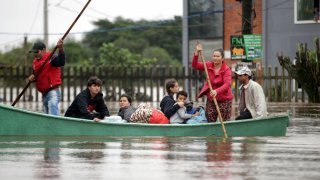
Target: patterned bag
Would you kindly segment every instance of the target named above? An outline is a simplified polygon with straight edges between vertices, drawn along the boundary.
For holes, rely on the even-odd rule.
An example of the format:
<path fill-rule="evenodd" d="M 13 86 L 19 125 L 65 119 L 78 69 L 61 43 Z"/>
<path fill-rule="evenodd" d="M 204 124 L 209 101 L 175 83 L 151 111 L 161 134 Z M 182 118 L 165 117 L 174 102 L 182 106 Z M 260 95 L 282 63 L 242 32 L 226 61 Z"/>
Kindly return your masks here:
<path fill-rule="evenodd" d="M 162 124 L 168 124 L 169 122 L 168 118 L 159 110 L 155 109 L 157 108 L 152 108 L 149 104 L 143 103 L 141 103 L 138 107 L 138 109 L 132 114 L 130 118 L 130 122 L 135 123 L 143 123 Z"/>
<path fill-rule="evenodd" d="M 141 103 L 138 107 L 136 111 L 132 114 L 130 118 L 130 122 L 135 123 L 148 123 L 150 118 L 152 114 L 152 109 L 149 104 L 143 103 Z"/>

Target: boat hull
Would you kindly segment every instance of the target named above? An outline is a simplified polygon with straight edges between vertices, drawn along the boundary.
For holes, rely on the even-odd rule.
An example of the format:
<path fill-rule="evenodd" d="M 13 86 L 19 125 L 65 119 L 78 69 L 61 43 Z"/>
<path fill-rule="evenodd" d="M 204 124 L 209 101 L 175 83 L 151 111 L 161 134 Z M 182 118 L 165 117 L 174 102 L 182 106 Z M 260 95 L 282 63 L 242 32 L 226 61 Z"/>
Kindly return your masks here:
<path fill-rule="evenodd" d="M 186 124 L 177 124 L 179 125 L 169 124 L 162 125 L 154 124 L 115 123 L 97 123 L 90 120 L 71 118 L 50 115 L 28 111 L 0 104 L 0 135 L 43 135 L 66 136 L 223 136 L 223 132 L 220 123 L 209 123 L 192 125 Z M 285 136 L 289 120 L 288 115 L 284 114 L 260 119 L 255 119 L 236 121 L 229 121 L 224 123 L 227 133 L 229 137 L 242 136 Z"/>

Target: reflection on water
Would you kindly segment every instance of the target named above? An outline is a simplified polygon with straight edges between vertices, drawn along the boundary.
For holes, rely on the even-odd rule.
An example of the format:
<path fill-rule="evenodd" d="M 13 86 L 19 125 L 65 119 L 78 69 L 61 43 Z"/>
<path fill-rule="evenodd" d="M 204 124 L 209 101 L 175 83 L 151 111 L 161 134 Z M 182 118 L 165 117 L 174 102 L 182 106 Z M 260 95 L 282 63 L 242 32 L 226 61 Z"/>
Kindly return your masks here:
<path fill-rule="evenodd" d="M 69 137 L 0 137 L 0 179 L 19 179 L 23 177 L 31 179 L 44 179 L 48 178 L 59 179 L 74 179 L 78 177 L 85 179 L 104 179 L 108 178 L 115 179 L 133 179 L 137 178 L 142 179 L 234 179 L 314 179 L 320 176 L 319 152 L 320 144 L 318 140 L 319 136 L 310 135 L 298 136 L 292 134 L 287 137 L 265 137 L 235 138 L 227 139 L 211 137 L 204 138 L 187 137 L 183 138 L 165 137 L 140 138 L 136 137 L 119 138 L 115 137 L 83 137 L 79 138 Z"/>
<path fill-rule="evenodd" d="M 225 139 L 214 137 L 66 137 L 44 136 L 0 136 L 0 179 L 7 179 L 162 179 L 272 179 L 318 179 L 320 175 L 320 148 L 319 105 L 282 105 L 270 104 L 268 112 L 288 112 L 290 116 L 290 124 L 286 137 L 242 137 Z"/>
<path fill-rule="evenodd" d="M 60 153 L 59 155 L 60 150 L 59 145 L 59 141 L 45 141 L 43 144 L 44 148 L 43 157 L 44 158 L 37 161 L 39 162 L 35 164 L 35 169 L 39 169 L 38 170 L 36 174 L 36 177 L 40 179 L 49 179 L 47 178 L 59 179 L 61 175 L 60 164 L 59 162 L 60 158 Z"/>

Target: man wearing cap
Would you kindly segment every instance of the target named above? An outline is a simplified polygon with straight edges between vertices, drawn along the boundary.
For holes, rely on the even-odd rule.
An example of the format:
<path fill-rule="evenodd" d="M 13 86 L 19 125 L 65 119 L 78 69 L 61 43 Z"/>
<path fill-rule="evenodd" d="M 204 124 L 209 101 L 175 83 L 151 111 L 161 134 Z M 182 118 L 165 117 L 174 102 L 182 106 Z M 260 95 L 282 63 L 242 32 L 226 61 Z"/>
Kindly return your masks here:
<path fill-rule="evenodd" d="M 61 93 L 59 88 L 62 83 L 61 74 L 61 67 L 65 65 L 65 54 L 63 50 L 63 41 L 61 38 L 57 43 L 58 55 L 53 55 L 50 60 L 49 59 L 43 67 L 42 66 L 50 55 L 51 53 L 46 51 L 46 46 L 43 42 L 38 42 L 34 43 L 33 48 L 28 52 L 34 54 L 34 58 L 32 64 L 33 74 L 28 77 L 28 80 L 36 83 L 36 87 L 38 91 L 42 93 L 43 97 L 44 112 L 48 114 L 59 115 L 60 109 L 59 111 L 59 106 Z M 37 77 L 34 75 L 37 74 Z"/>
<path fill-rule="evenodd" d="M 257 118 L 267 116 L 267 110 L 266 106 L 265 97 L 262 87 L 256 82 L 251 79 L 252 73 L 250 69 L 245 66 L 235 72 L 237 74 L 239 81 L 241 84 L 240 88 L 239 86 L 240 92 L 240 99 L 238 108 L 240 113 L 240 115 L 235 119 L 237 120 L 244 119 Z"/>

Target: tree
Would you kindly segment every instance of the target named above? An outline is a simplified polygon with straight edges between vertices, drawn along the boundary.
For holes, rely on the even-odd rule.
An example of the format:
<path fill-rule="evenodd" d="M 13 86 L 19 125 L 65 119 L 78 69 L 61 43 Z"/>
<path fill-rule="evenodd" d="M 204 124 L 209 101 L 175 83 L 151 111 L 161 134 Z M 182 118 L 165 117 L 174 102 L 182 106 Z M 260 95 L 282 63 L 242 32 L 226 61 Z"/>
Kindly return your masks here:
<path fill-rule="evenodd" d="M 182 18 L 177 16 L 172 20 L 150 21 L 143 20 L 135 21 L 118 17 L 113 23 L 106 19 L 102 19 L 93 23 L 97 27 L 92 31 L 85 35 L 83 42 L 86 45 L 91 48 L 96 48 L 97 49 L 101 47 L 103 43 L 113 43 L 115 47 L 120 48 L 126 48 L 133 53 L 142 54 L 143 50 L 148 47 L 159 47 L 165 49 L 173 58 L 181 61 L 182 57 Z M 98 51 L 94 54 L 93 58 L 99 58 L 99 53 Z"/>
<path fill-rule="evenodd" d="M 129 49 L 123 48 L 119 48 L 115 47 L 113 43 L 104 43 L 99 49 L 100 55 L 99 60 L 99 64 L 102 65 L 118 65 L 123 66 L 142 65 L 151 65 L 157 62 L 157 58 L 144 58 L 140 55 L 131 53 Z"/>
<path fill-rule="evenodd" d="M 316 44 L 316 50 L 310 50 L 307 48 L 307 44 L 300 43 L 298 46 L 298 50 L 296 54 L 296 60 L 295 64 L 292 63 L 289 57 L 285 57 L 281 54 L 282 55 L 277 55 L 280 63 L 288 72 L 293 78 L 297 80 L 299 84 L 301 84 L 302 89 L 304 89 L 308 95 L 310 102 L 319 103 L 320 101 L 320 51 L 319 38 L 316 38 L 315 42 Z"/>
<path fill-rule="evenodd" d="M 156 58 L 157 60 L 157 65 L 166 65 L 170 64 L 175 65 L 179 65 L 179 63 L 178 61 L 173 59 L 168 53 L 165 49 L 158 47 L 148 47 L 144 49 L 143 53 L 143 57 L 150 58 Z"/>
<path fill-rule="evenodd" d="M 64 51 L 66 52 L 67 58 L 67 64 L 65 65 L 78 65 L 89 64 L 91 60 L 90 57 L 91 57 L 93 53 L 91 49 L 83 46 L 81 43 L 77 42 L 74 40 L 67 40 L 64 44 Z"/>
<path fill-rule="evenodd" d="M 29 53 L 28 51 L 26 55 L 26 53 L 22 45 L 21 47 L 17 47 L 9 51 L 2 54 L 1 54 L 0 58 L 0 62 L 3 64 L 10 65 L 16 65 L 14 66 L 23 65 L 30 65 L 32 61 L 33 60 L 29 58 L 33 58 L 33 54 L 29 55 Z M 30 47 L 33 45 L 29 43 L 27 46 Z M 27 60 L 26 58 L 27 55 Z"/>
<path fill-rule="evenodd" d="M 149 46 L 149 42 L 146 40 L 142 38 L 140 39 L 127 39 L 123 37 L 119 37 L 118 39 L 114 41 L 114 45 L 119 48 L 126 48 L 130 50 L 131 52 L 136 53 L 140 53 L 141 55 L 141 50 L 145 49 L 144 48 Z"/>

